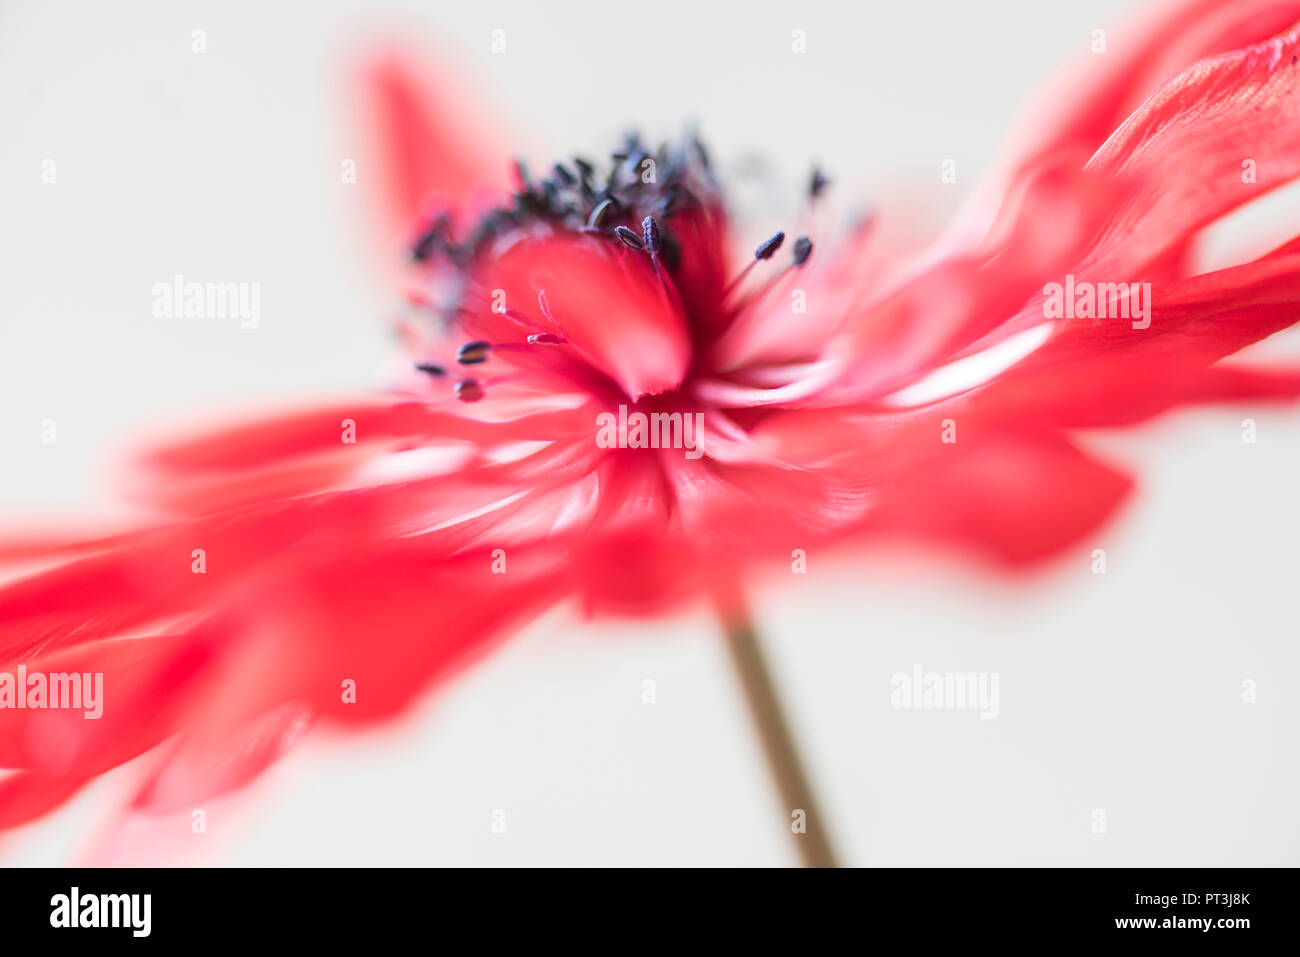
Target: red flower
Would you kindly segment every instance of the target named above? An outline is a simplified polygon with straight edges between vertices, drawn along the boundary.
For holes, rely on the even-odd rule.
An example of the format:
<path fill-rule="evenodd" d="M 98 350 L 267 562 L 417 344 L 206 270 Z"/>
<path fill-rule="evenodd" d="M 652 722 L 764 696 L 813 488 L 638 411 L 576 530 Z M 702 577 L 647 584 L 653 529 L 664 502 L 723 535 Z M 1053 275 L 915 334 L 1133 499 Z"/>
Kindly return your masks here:
<path fill-rule="evenodd" d="M 1300 173 L 1298 32 L 1260 40 L 1300 18 L 1300 4 L 1196 1 L 1152 21 L 1141 42 L 1053 98 L 1046 113 L 948 231 L 923 255 L 901 257 L 868 222 L 846 236 L 774 236 L 736 267 L 721 189 L 698 142 L 651 149 L 633 136 L 604 164 L 567 158 L 540 176 L 515 167 L 513 193 L 504 190 L 507 165 L 473 151 L 483 139 L 447 125 L 397 60 L 376 69 L 374 111 L 392 161 L 393 211 L 419 215 L 412 316 L 401 326 L 411 368 L 392 393 L 326 404 L 170 444 L 141 457 L 142 498 L 168 515 L 153 525 L 94 540 L 8 542 L 6 560 L 48 564 L 0 588 L 0 668 L 105 674 L 104 715 L 95 721 L 65 710 L 0 709 L 0 766 L 19 770 L 0 781 L 0 827 L 39 817 L 97 775 L 153 749 L 136 809 L 173 810 L 248 782 L 317 717 L 354 725 L 389 718 L 530 616 L 569 597 L 591 610 L 652 611 L 706 593 L 724 594 L 759 566 L 790 562 L 793 553 L 876 537 L 916 537 L 978 551 L 1015 567 L 1061 552 L 1113 512 L 1132 485 L 1128 474 L 1079 450 L 1074 429 L 1131 424 L 1188 403 L 1295 396 L 1300 374 L 1224 364 L 1222 358 L 1296 321 L 1300 240 L 1247 264 L 1195 276 L 1189 256 L 1197 230 Z M 814 175 L 810 204 L 827 184 Z"/>

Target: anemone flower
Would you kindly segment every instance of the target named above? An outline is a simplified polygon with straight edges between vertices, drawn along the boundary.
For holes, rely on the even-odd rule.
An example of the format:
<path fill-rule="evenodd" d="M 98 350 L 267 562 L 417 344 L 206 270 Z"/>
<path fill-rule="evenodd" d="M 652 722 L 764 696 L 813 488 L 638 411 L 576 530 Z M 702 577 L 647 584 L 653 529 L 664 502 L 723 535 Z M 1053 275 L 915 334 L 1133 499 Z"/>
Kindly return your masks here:
<path fill-rule="evenodd" d="M 914 254 L 885 242 L 871 219 L 841 234 L 774 231 L 738 260 L 722 186 L 696 138 L 653 148 L 631 135 L 607 158 L 566 157 L 537 173 L 496 155 L 396 57 L 373 70 L 371 112 L 389 160 L 390 210 L 411 225 L 410 309 L 399 324 L 408 370 L 389 392 L 323 402 L 160 445 L 138 455 L 138 488 L 158 517 L 101 536 L 9 538 L 1 554 L 15 573 L 0 591 L 0 660 L 31 675 L 103 673 L 103 717 L 13 703 L 14 685 L 0 725 L 0 827 L 37 819 L 100 774 L 148 752 L 131 812 L 171 812 L 249 782 L 317 720 L 358 727 L 391 718 L 532 616 L 564 600 L 588 612 L 655 615 L 703 598 L 718 608 L 787 810 L 808 814 L 799 846 L 810 864 L 833 860 L 744 609 L 745 584 L 764 567 L 798 565 L 811 551 L 887 538 L 921 538 L 1024 569 L 1059 553 L 1117 510 L 1133 484 L 1127 472 L 1080 449 L 1077 430 L 1130 425 L 1189 403 L 1294 397 L 1300 374 L 1220 361 L 1297 320 L 1300 238 L 1254 261 L 1197 275 L 1191 254 L 1194 235 L 1230 210 L 1299 175 L 1300 3 L 1194 0 L 1153 16 L 1130 47 L 1063 83 L 946 232 Z M 809 178 L 807 222 L 826 199 L 826 176 Z"/>

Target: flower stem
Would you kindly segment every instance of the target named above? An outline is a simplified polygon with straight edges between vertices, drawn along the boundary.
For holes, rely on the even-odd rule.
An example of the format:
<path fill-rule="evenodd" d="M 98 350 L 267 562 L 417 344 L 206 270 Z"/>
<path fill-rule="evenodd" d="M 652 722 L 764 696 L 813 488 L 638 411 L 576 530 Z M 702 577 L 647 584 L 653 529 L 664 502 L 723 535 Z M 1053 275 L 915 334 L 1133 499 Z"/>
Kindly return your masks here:
<path fill-rule="evenodd" d="M 753 723 L 763 746 L 770 772 L 786 814 L 791 823 L 791 833 L 804 867 L 836 867 L 836 860 L 826 833 L 823 817 L 818 809 L 754 629 L 741 601 L 733 597 L 718 603 L 735 672 L 744 691 Z M 803 811 L 803 833 L 794 828 L 794 811 Z"/>

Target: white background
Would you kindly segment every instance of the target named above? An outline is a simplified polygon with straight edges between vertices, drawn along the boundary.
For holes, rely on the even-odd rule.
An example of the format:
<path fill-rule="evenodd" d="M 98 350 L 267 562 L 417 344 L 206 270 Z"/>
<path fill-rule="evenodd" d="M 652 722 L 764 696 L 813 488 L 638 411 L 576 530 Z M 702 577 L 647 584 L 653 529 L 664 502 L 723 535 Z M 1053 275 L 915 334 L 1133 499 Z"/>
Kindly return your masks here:
<path fill-rule="evenodd" d="M 659 136 L 697 119 L 725 168 L 754 153 L 772 161 L 772 184 L 800 182 L 812 157 L 827 164 L 844 208 L 894 200 L 902 183 L 949 211 L 987 165 L 1018 105 L 1105 28 L 1112 48 L 1124 41 L 1125 2 L 656 3 L 71 3 L 6 1 L 0 9 L 0 271 L 4 285 L 0 372 L 3 515 L 78 514 L 106 503 L 111 464 L 148 429 L 281 399 L 381 384 L 393 295 L 369 215 L 378 170 L 361 165 L 357 185 L 340 184 L 340 161 L 365 155 L 350 88 L 356 57 L 394 33 L 455 65 L 491 120 L 559 153 L 596 150 L 634 122 Z M 757 614 L 845 860 L 859 865 L 1014 864 L 1299 864 L 1295 612 L 1300 411 L 1237 410 L 1185 413 L 1094 444 L 1141 471 L 1140 495 L 1120 520 L 1030 583 L 1009 586 L 969 568 L 872 556 L 832 567 L 813 561 L 807 577 L 756 597 Z M 200 860 L 233 864 L 787 864 L 790 844 L 714 627 L 705 613 L 660 623 L 588 626 L 559 610 L 389 731 L 339 740 L 316 735 L 239 800 L 212 806 L 206 836 L 180 822 L 174 839 Z M 40 825 L 0 841 L 0 863 L 53 864 L 76 860 L 128 782 L 117 772 Z M 262 326 L 153 319 L 150 288 L 174 276 L 262 283 Z M 891 709 L 889 677 L 919 664 L 927 670 L 999 672 L 1000 716 Z M 955 158 L 959 183 L 942 187 L 938 164 Z M 1107 549 L 1109 573 L 1091 574 L 1091 550 Z M 1241 443 L 1242 417 L 1258 420 L 1258 443 Z M 44 418 L 58 422 L 58 444 L 39 444 Z M 808 54 L 790 54 L 794 28 L 807 30 Z M 1240 702 L 1244 679 L 1258 682 L 1258 704 Z M 507 53 L 490 53 L 492 29 L 506 30 Z M 40 183 L 45 158 L 57 161 L 57 184 Z M 192 30 L 206 30 L 207 54 L 191 53 Z M 643 679 L 656 681 L 657 704 L 641 703 Z M 490 832 L 495 809 L 506 811 L 506 833 Z M 1093 810 L 1106 812 L 1106 833 L 1092 833 Z M 1240 224 L 1282 225 L 1268 212 Z"/>

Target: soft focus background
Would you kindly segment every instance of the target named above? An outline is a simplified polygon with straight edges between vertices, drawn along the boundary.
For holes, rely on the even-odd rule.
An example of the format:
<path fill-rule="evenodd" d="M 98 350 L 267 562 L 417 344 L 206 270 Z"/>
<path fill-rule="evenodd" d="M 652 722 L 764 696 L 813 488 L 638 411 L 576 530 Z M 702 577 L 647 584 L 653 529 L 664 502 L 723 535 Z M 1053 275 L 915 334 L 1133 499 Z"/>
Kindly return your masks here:
<path fill-rule="evenodd" d="M 459 72 L 484 121 L 557 154 L 597 150 L 634 122 L 659 138 L 696 119 L 725 170 L 748 177 L 743 195 L 760 231 L 819 159 L 836 179 L 832 200 L 846 210 L 914 196 L 939 223 L 989 165 L 1015 111 L 1054 71 L 1087 52 L 1096 28 L 1118 50 L 1131 4 L 1120 0 L 866 3 L 350 2 L 3 2 L 0 6 L 0 271 L 4 291 L 0 339 L 0 521 L 102 510 L 121 450 L 155 431 L 278 400 L 381 384 L 395 295 L 383 267 L 398 251 L 377 234 L 371 209 L 379 194 L 352 88 L 359 57 L 394 35 Z M 809 571 L 755 597 L 756 611 L 844 859 L 862 865 L 1300 865 L 1296 600 L 1300 411 L 1232 409 L 1184 414 L 1096 444 L 1142 471 L 1141 493 L 1120 520 L 1033 581 L 1009 585 L 967 567 L 873 555 L 851 564 L 810 561 Z M 222 864 L 787 864 L 794 856 L 715 627 L 704 612 L 661 623 L 585 626 L 563 611 L 546 618 L 395 728 L 361 737 L 315 736 L 242 797 L 209 808 L 207 835 L 175 835 L 199 860 Z M 118 771 L 39 826 L 0 840 L 0 864 L 72 863 L 129 782 Z M 261 282 L 262 324 L 154 319 L 150 287 L 179 273 L 198 281 Z M 890 677 L 920 664 L 926 671 L 986 671 L 1000 674 L 1000 715 L 892 709 Z M 1299 221 L 1285 197 L 1240 217 L 1214 238 L 1215 249 L 1258 248 Z M 957 184 L 939 183 L 944 159 L 957 162 Z M 1106 549 L 1108 573 L 1091 572 L 1093 548 Z M 791 54 L 793 29 L 806 30 L 807 54 Z M 340 182 L 345 159 L 358 160 L 356 184 Z M 44 419 L 57 422 L 57 443 L 40 443 Z M 1257 421 L 1257 443 L 1241 442 L 1245 417 Z M 1242 703 L 1244 681 L 1256 682 L 1257 703 Z M 493 30 L 505 31 L 506 52 L 492 53 Z M 656 703 L 642 703 L 644 680 L 655 681 Z"/>

